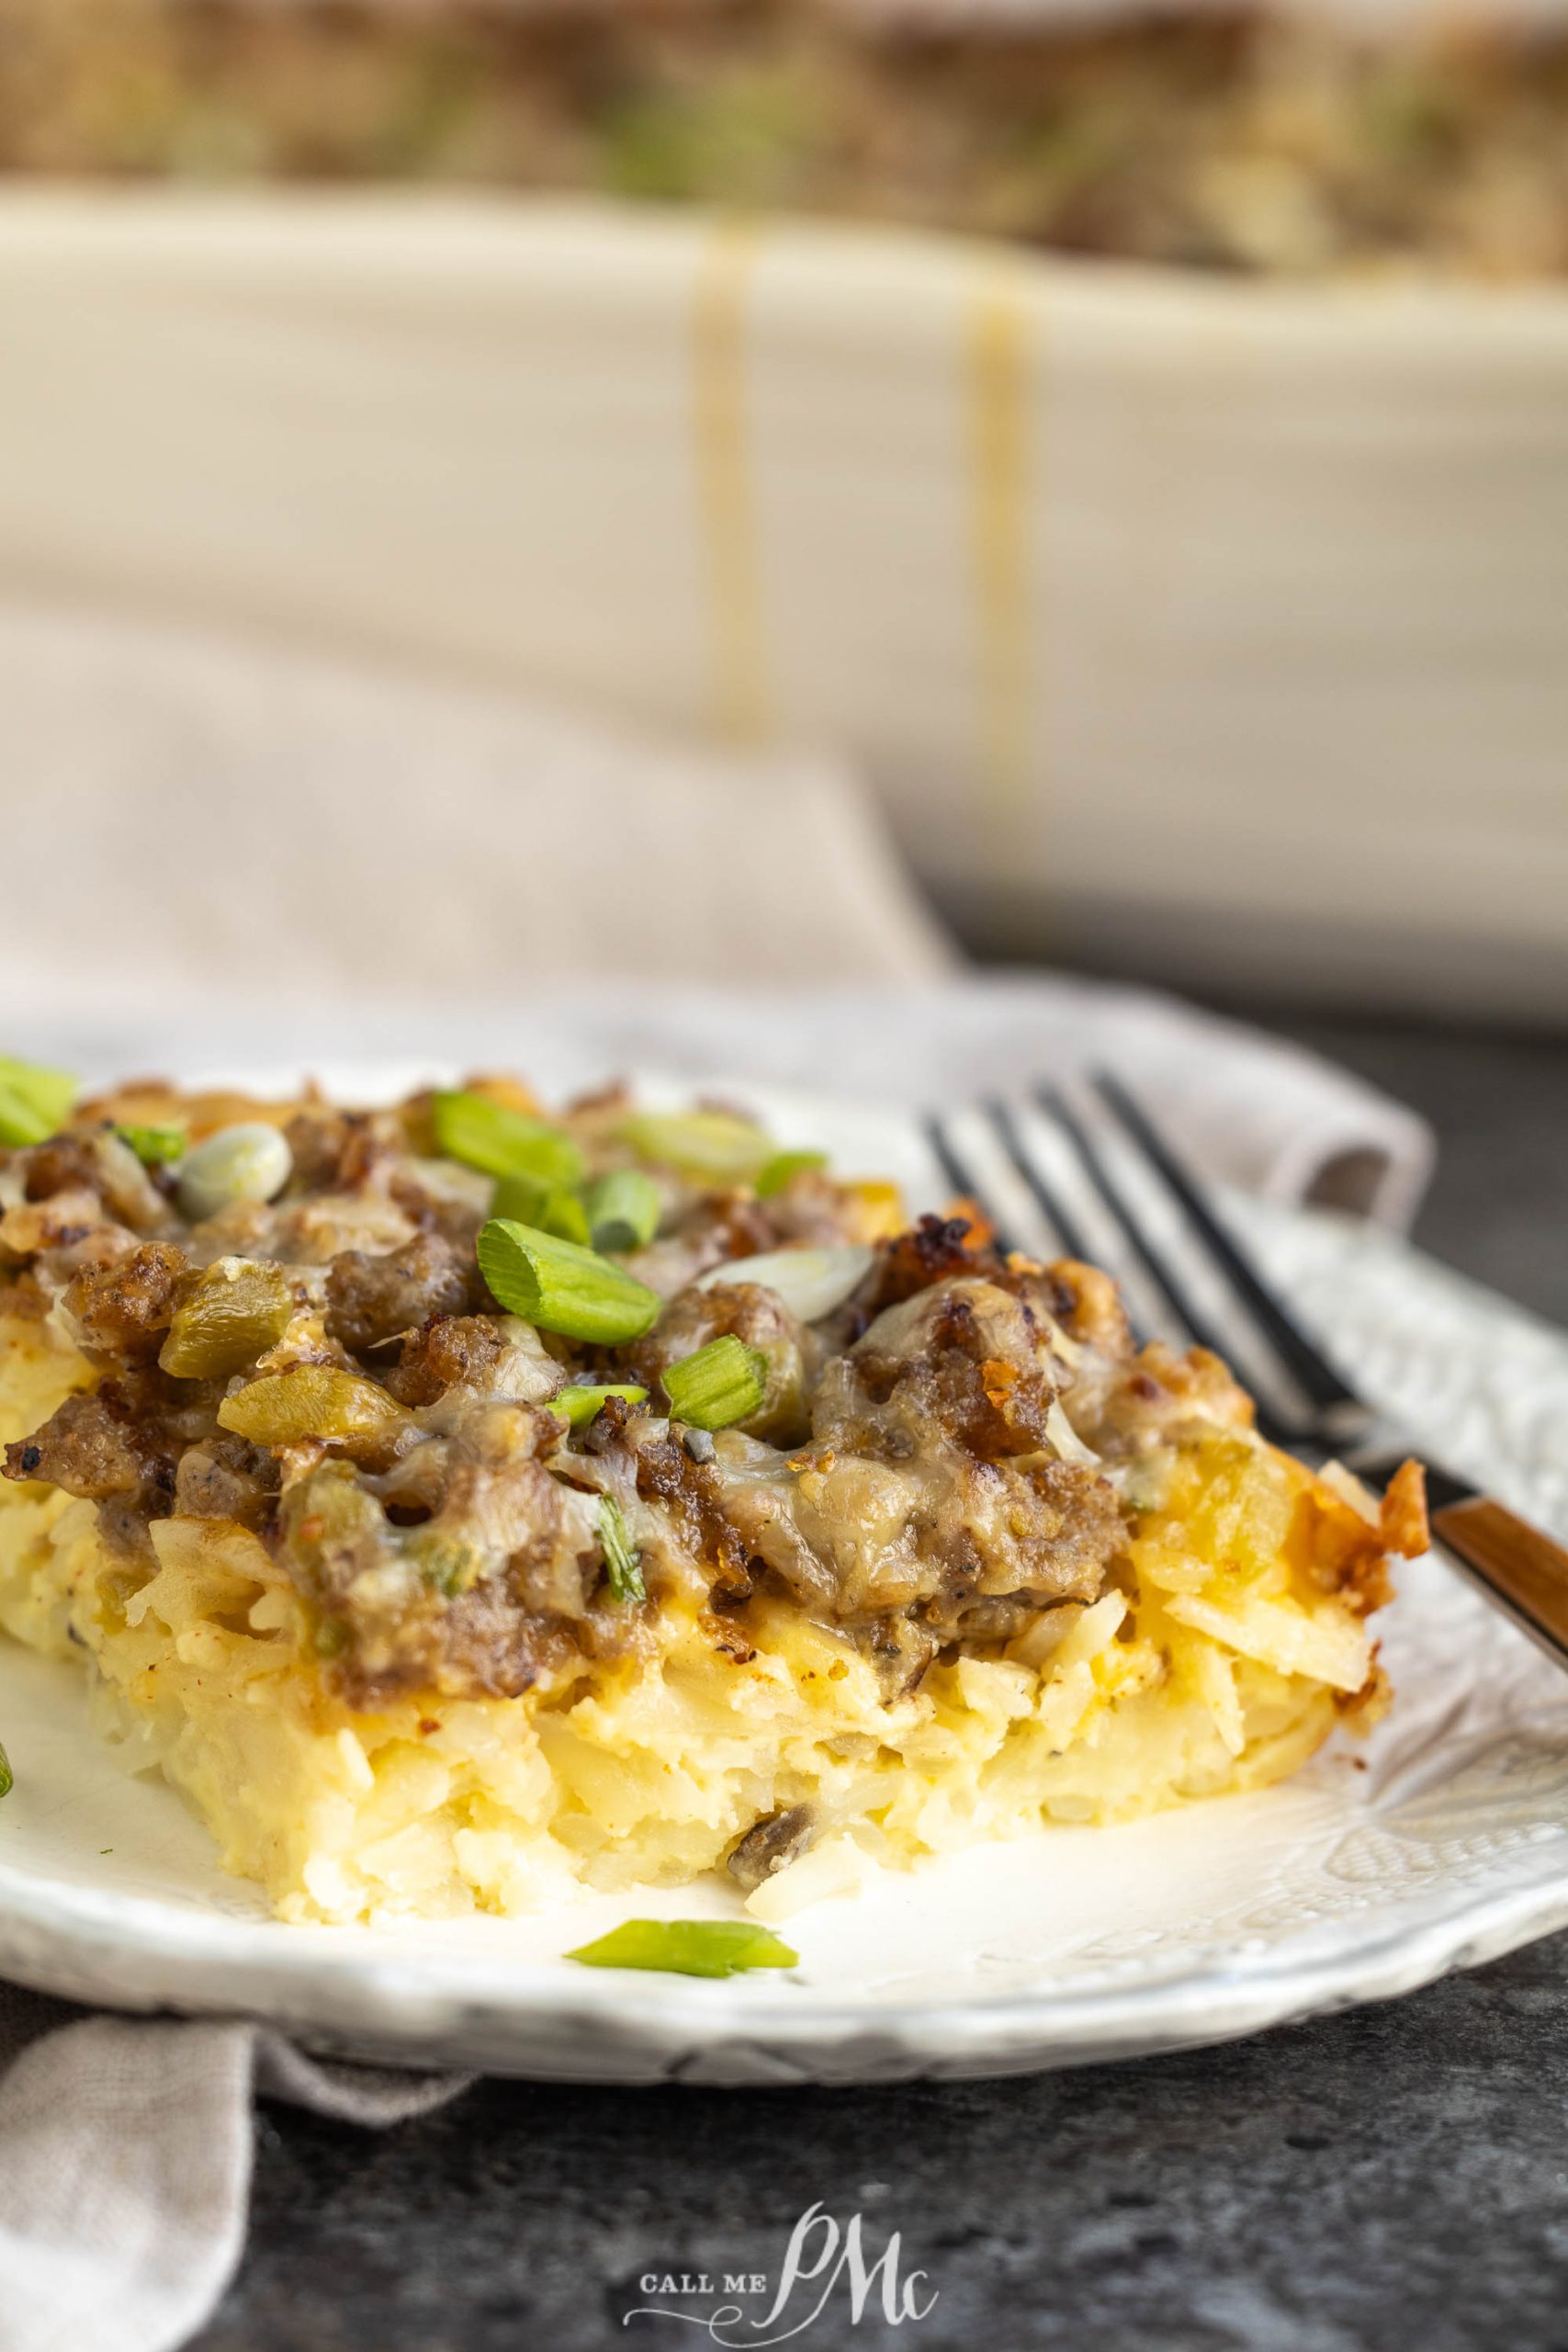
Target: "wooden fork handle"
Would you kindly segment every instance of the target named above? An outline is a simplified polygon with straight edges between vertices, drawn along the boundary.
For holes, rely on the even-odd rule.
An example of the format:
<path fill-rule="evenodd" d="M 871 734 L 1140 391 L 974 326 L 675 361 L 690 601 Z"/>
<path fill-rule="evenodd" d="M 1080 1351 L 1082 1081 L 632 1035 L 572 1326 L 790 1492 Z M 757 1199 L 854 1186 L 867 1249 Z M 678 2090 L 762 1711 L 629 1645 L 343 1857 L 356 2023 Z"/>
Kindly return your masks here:
<path fill-rule="evenodd" d="M 1536 1640 L 1568 1666 L 1568 1550 L 1500 1503 L 1484 1496 L 1470 1496 L 1433 1511 L 1432 1532 L 1510 1611 Z"/>

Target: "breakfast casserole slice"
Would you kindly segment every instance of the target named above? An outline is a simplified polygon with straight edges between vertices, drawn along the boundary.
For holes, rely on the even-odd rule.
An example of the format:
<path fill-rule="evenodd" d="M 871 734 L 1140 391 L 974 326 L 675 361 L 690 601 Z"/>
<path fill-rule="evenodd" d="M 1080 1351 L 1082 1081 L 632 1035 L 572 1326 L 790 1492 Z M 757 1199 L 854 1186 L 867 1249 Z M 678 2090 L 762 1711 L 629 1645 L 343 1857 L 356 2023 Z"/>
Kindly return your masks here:
<path fill-rule="evenodd" d="M 1101 1822 L 1280 1779 L 1387 1697 L 1366 1620 L 1388 1596 L 1387 1559 L 1425 1544 L 1421 1475 L 1408 1464 L 1379 1505 L 1340 1472 L 1317 1476 L 1258 1436 L 1249 1402 L 1217 1358 L 1134 1344 L 1113 1284 L 1090 1266 L 998 1255 L 963 1216 L 906 1222 L 892 1186 L 843 1181 L 726 1108 L 654 1113 L 611 1091 L 549 1120 L 514 1081 L 482 1079 L 375 1111 L 136 1085 L 78 1105 L 56 1074 L 0 1061 L 0 1624 L 20 1641 L 86 1667 L 96 1718 L 135 1769 L 159 1768 L 210 1826 L 227 1869 L 258 1881 L 289 1920 L 526 1910 L 576 1887 L 679 1882 L 726 1868 L 764 1918 L 887 1863 L 1056 1822 Z"/>

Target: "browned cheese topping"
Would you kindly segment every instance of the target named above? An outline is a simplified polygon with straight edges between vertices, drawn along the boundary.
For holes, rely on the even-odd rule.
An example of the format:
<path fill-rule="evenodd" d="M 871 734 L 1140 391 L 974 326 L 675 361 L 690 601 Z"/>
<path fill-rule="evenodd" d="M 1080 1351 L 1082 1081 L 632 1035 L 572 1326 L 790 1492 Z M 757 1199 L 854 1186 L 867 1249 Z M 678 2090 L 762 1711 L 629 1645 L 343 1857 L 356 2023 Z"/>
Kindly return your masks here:
<path fill-rule="evenodd" d="M 718 1651 L 744 1660 L 761 1611 L 794 1608 L 850 1638 L 879 1664 L 890 1695 L 913 1688 L 934 1657 L 997 1648 L 1047 1611 L 1100 1595 L 1122 1548 L 1130 1499 L 1195 1428 L 1249 1430 L 1251 1407 L 1215 1359 L 1134 1347 L 1112 1284 L 1090 1267 L 1001 1259 L 958 1218 L 888 1234 L 886 1191 L 801 1167 L 768 1193 L 639 1159 L 660 1191 L 657 1232 L 618 1261 L 664 1300 L 646 1336 L 614 1349 L 544 1332 L 497 1305 L 475 1258 L 492 1180 L 435 1152 L 427 1097 L 386 1111 L 345 1112 L 314 1099 L 279 1108 L 146 1086 L 84 1105 L 63 1136 L 0 1156 L 0 1313 L 51 1322 L 92 1364 L 96 1379 L 7 1453 L 5 1475 L 89 1499 L 127 1571 L 149 1558 L 148 1523 L 175 1514 L 240 1522 L 272 1546 L 313 1610 L 323 1671 L 359 1707 L 403 1692 L 518 1694 L 547 1672 L 651 1646 L 662 1609 L 698 1611 Z M 185 1215 L 175 1174 L 143 1168 L 113 1123 L 176 1116 L 196 1142 L 240 1119 L 280 1129 L 292 1170 L 276 1195 Z M 730 1333 L 767 1367 L 761 1404 L 744 1421 L 709 1432 L 673 1422 L 659 1383 L 668 1366 Z M 864 1264 L 848 1295 L 806 1323 L 763 1282 L 702 1278 L 760 1251 L 862 1244 Z M 592 1173 L 631 1162 L 618 1130 L 629 1106 L 614 1092 L 575 1107 L 558 1122 Z M 646 1600 L 616 1593 L 606 1556 L 604 1497 L 635 1539 Z M 633 1384 L 649 1391 L 573 1425 L 550 1402 L 568 1385 Z M 507 1081 L 472 1081 L 502 1103 L 528 1100 Z"/>

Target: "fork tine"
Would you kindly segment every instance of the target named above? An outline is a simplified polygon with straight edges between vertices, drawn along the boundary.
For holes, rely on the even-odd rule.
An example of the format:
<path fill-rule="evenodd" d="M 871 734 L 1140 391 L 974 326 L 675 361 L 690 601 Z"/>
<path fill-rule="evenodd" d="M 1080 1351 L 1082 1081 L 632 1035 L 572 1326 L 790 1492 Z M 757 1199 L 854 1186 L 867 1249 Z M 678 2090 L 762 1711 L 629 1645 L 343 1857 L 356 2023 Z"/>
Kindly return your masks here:
<path fill-rule="evenodd" d="M 1035 1090 L 1039 1108 L 1069 1137 L 1087 1177 L 1134 1256 L 1194 1341 L 1220 1355 L 1226 1352 L 1220 1336 L 1192 1300 L 1187 1287 L 1168 1259 L 1145 1233 L 1100 1150 L 1077 1113 L 1057 1088 L 1044 1084 Z"/>
<path fill-rule="evenodd" d="M 996 1247 L 1006 1254 L 1015 1247 L 1001 1223 L 993 1203 L 987 1198 L 984 1185 L 958 1152 L 942 1120 L 937 1114 L 928 1114 L 921 1123 L 926 1141 L 945 1182 L 955 1195 L 973 1200 L 991 1223 Z"/>
<path fill-rule="evenodd" d="M 1346 1383 L 1289 1316 L 1220 1223 L 1198 1186 L 1137 1102 L 1112 1073 L 1096 1072 L 1093 1082 L 1130 1136 L 1151 1161 L 1239 1297 L 1311 1402 L 1319 1410 L 1359 1403 Z"/>
<path fill-rule="evenodd" d="M 1133 1256 L 1161 1292 L 1193 1341 L 1231 1363 L 1236 1352 L 1211 1319 L 1194 1302 L 1188 1285 L 1175 1270 L 1167 1253 L 1151 1239 L 1079 1115 L 1057 1088 L 1043 1086 L 1035 1091 L 1040 1108 L 1070 1139 L 1089 1183 L 1118 1228 Z M 1271 1443 L 1298 1448 L 1312 1437 L 1288 1402 L 1266 1394 L 1264 1384 L 1251 1380 L 1257 1427 Z"/>
<path fill-rule="evenodd" d="M 1080 1228 L 1064 1204 L 1057 1191 L 1047 1181 L 1026 1152 L 1012 1110 L 998 1097 L 987 1101 L 983 1107 L 996 1130 L 1010 1164 L 1029 1192 L 1043 1217 L 1070 1257 L 1092 1263 L 1092 1252 Z"/>

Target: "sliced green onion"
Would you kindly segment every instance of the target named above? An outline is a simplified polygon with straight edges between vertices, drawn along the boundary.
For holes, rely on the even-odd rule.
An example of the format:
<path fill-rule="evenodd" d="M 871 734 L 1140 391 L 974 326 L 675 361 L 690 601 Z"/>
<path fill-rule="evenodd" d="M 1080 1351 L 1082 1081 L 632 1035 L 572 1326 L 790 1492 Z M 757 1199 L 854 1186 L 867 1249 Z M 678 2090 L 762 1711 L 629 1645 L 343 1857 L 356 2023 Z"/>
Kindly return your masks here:
<path fill-rule="evenodd" d="M 20 1092 L 0 1081 L 0 1147 L 8 1148 L 25 1147 L 43 1141 L 54 1129 L 53 1125 Z"/>
<path fill-rule="evenodd" d="M 551 1196 L 551 1187 L 529 1176 L 513 1174 L 501 1177 L 496 1182 L 491 1204 L 491 1216 L 528 1225 L 538 1225 L 541 1212 Z"/>
<path fill-rule="evenodd" d="M 203 1222 L 239 1203 L 264 1203 L 275 1199 L 288 1182 L 293 1170 L 292 1152 L 285 1136 L 266 1122 L 243 1122 L 224 1128 L 205 1138 L 185 1156 L 179 1170 L 176 1200 L 182 1214 L 192 1223 Z"/>
<path fill-rule="evenodd" d="M 642 1170 L 620 1169 L 605 1173 L 588 1187 L 584 1203 L 594 1245 L 602 1250 L 626 1251 L 650 1241 L 659 1227 L 662 1204 L 659 1188 Z"/>
<path fill-rule="evenodd" d="M 499 1180 L 491 1204 L 491 1216 L 520 1223 L 585 1247 L 592 1240 L 589 1218 L 581 1199 L 573 1192 L 548 1187 L 525 1176 L 509 1176 Z"/>
<path fill-rule="evenodd" d="M 875 1251 L 864 1245 L 842 1244 L 822 1247 L 791 1247 L 749 1258 L 724 1261 L 696 1279 L 700 1290 L 750 1283 L 771 1289 L 787 1309 L 804 1322 L 817 1322 L 844 1302 L 861 1283 L 874 1262 Z"/>
<path fill-rule="evenodd" d="M 572 1192 L 558 1191 L 551 1193 L 546 1201 L 538 1222 L 541 1230 L 585 1248 L 590 1246 L 592 1238 L 588 1213 L 580 1195 Z"/>
<path fill-rule="evenodd" d="M 592 1420 L 610 1398 L 621 1398 L 629 1403 L 642 1402 L 649 1396 L 646 1387 L 629 1385 L 571 1385 L 564 1387 L 547 1401 L 549 1410 L 564 1417 L 571 1427 L 582 1426 Z"/>
<path fill-rule="evenodd" d="M 70 1073 L 0 1056 L 0 1146 L 11 1148 L 24 1147 L 46 1140 L 64 1125 L 79 1091 L 78 1080 Z"/>
<path fill-rule="evenodd" d="M 132 1151 L 143 1166 L 153 1167 L 167 1165 L 180 1159 L 186 1148 L 186 1131 L 183 1126 L 118 1124 L 113 1131 Z"/>
<path fill-rule="evenodd" d="M 627 1921 L 594 1941 L 567 1953 L 565 1957 L 586 1966 L 664 1972 L 708 1977 L 726 1977 L 752 1969 L 797 1966 L 799 1955 L 773 1933 L 760 1925 L 743 1921 L 635 1919 Z"/>
<path fill-rule="evenodd" d="M 694 1112 L 682 1114 L 635 1114 L 617 1129 L 618 1137 L 649 1161 L 671 1166 L 690 1175 L 723 1182 L 749 1182 L 773 1154 L 771 1139 L 756 1125 L 727 1112 Z"/>
<path fill-rule="evenodd" d="M 477 1244 L 478 1261 L 491 1292 L 502 1306 L 544 1330 L 603 1344 L 619 1345 L 646 1334 L 663 1307 L 660 1296 L 612 1261 L 579 1245 L 511 1219 L 491 1219 L 481 1228 Z"/>
<path fill-rule="evenodd" d="M 719 1430 L 749 1418 L 761 1408 L 766 1390 L 768 1364 L 766 1356 L 732 1335 L 723 1335 L 665 1370 L 661 1376 L 672 1418 L 706 1430 Z"/>
<path fill-rule="evenodd" d="M 825 1170 L 829 1163 L 828 1155 L 820 1150 L 799 1149 L 776 1152 L 763 1166 L 756 1176 L 754 1189 L 759 1198 L 768 1198 L 783 1191 L 798 1173 Z"/>
<path fill-rule="evenodd" d="M 621 1508 L 615 1496 L 601 1494 L 598 1511 L 599 1533 L 612 1594 L 617 1601 L 625 1603 L 643 1602 L 648 1598 L 641 1573 L 639 1554 L 629 1539 Z"/>
<path fill-rule="evenodd" d="M 7 1794 L 14 1786 L 14 1776 L 4 1748 L 0 1746 L 0 1799 Z"/>
<path fill-rule="evenodd" d="M 580 1183 L 582 1171 L 581 1152 L 572 1138 L 560 1130 L 479 1094 L 463 1091 L 446 1091 L 434 1094 L 431 1116 L 439 1153 L 496 1177 L 525 1176 L 550 1190 L 570 1191 Z"/>

